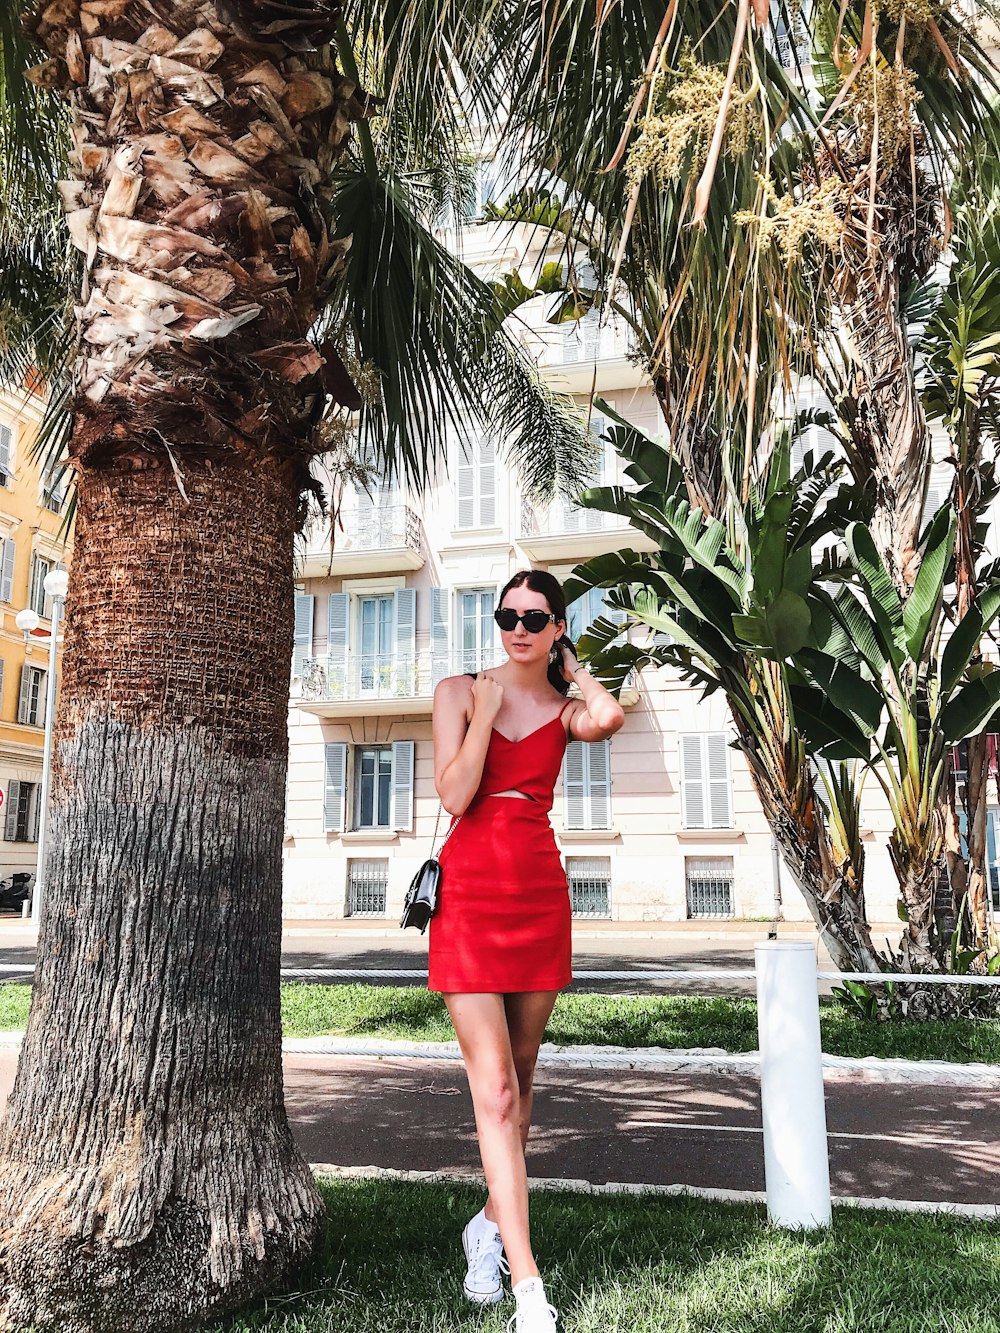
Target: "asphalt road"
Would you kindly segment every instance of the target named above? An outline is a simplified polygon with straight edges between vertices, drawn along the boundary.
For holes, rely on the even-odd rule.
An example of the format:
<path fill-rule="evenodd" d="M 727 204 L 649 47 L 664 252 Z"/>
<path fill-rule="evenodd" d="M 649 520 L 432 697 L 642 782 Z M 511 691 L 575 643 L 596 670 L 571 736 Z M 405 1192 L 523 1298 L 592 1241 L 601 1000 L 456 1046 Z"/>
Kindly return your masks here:
<path fill-rule="evenodd" d="M 535 1120 L 528 1156 L 532 1177 L 622 1183 L 667 1184 L 758 1191 L 764 1188 L 758 1083 L 750 1076 L 580 1070 L 549 1066 L 538 1071 Z M 1000 1205 L 1000 1101 L 995 1090 L 884 1084 L 840 1078 L 827 1082 L 827 1109 L 833 1193 L 839 1196 Z M 285 1057 L 286 1104 L 295 1136 L 307 1160 L 316 1163 L 476 1173 L 479 1167 L 470 1101 L 461 1067 L 449 1062 L 358 1059 L 291 1055 Z M 0 1053 L 0 1107 L 10 1091 L 17 1059 L 12 1051 Z"/>
<path fill-rule="evenodd" d="M 579 921 L 574 928 L 574 971 L 623 971 L 727 969 L 752 969 L 755 943 L 767 937 L 767 923 L 756 923 L 736 929 L 724 923 L 705 923 L 705 930 L 648 928 L 637 922 L 632 930 Z M 282 965 L 287 968 L 328 967 L 376 972 L 426 967 L 427 939 L 414 932 L 373 925 L 369 930 L 355 926 L 333 931 L 291 926 L 283 936 Z M 644 981 L 639 976 L 624 982 L 577 981 L 572 989 L 616 993 L 629 992 L 687 994 L 753 993 L 754 985 L 751 980 L 693 981 L 682 986 L 675 982 Z M 34 940 L 22 926 L 0 922 L 0 964 L 34 964 Z M 780 927 L 781 938 L 812 939 L 808 929 L 796 925 Z M 819 960 L 824 969 L 833 966 L 822 947 Z M 401 984 L 372 975 L 371 984 Z"/>

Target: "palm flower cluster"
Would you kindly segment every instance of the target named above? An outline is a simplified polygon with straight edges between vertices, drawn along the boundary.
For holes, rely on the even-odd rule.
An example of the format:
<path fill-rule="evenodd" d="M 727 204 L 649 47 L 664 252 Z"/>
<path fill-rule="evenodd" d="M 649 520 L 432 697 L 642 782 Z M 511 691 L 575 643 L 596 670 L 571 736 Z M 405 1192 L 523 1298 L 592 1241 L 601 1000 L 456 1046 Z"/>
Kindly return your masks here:
<path fill-rule="evenodd" d="M 688 49 L 681 55 L 674 79 L 657 88 L 649 114 L 638 122 L 639 133 L 630 150 L 625 171 L 632 188 L 650 174 L 658 182 L 678 179 L 685 170 L 700 170 L 706 160 L 726 82 L 726 71 L 722 66 L 701 64 Z M 742 156 L 758 136 L 758 121 L 752 110 L 754 93 L 736 87 L 733 92 L 726 124 L 723 152 L 734 159 Z"/>
<path fill-rule="evenodd" d="M 776 243 L 786 263 L 791 266 L 800 255 L 805 241 L 809 239 L 831 251 L 836 251 L 842 242 L 845 226 L 844 215 L 845 197 L 849 188 L 839 176 L 827 176 L 815 190 L 799 196 L 777 194 L 771 181 L 762 181 L 768 208 L 767 212 L 744 211 L 736 214 L 736 222 L 746 226 L 758 226 L 761 245 Z"/>
<path fill-rule="evenodd" d="M 845 107 L 854 118 L 861 151 L 866 154 L 870 153 L 873 139 L 877 133 L 878 138 L 877 151 L 884 160 L 892 160 L 909 145 L 914 123 L 914 108 L 922 95 L 915 88 L 916 76 L 915 71 L 905 65 L 893 66 L 868 61 L 857 75 L 846 98 Z"/>

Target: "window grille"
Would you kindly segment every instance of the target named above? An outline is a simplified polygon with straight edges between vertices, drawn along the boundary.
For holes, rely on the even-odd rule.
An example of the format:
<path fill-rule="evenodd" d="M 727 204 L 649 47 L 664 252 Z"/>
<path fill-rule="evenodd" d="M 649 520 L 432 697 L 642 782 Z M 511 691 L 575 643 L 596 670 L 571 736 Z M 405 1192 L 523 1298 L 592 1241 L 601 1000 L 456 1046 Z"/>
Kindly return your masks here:
<path fill-rule="evenodd" d="M 570 891 L 572 912 L 575 917 L 610 917 L 611 870 L 609 858 L 567 858 L 567 875 Z"/>
<path fill-rule="evenodd" d="M 388 869 L 388 860 L 349 860 L 348 865 L 348 894 L 347 915 L 352 916 L 384 916 L 386 912 Z"/>
<path fill-rule="evenodd" d="M 689 919 L 710 918 L 725 918 L 733 916 L 733 894 L 734 866 L 732 858 L 703 859 L 687 858 L 686 863 L 687 913 Z"/>

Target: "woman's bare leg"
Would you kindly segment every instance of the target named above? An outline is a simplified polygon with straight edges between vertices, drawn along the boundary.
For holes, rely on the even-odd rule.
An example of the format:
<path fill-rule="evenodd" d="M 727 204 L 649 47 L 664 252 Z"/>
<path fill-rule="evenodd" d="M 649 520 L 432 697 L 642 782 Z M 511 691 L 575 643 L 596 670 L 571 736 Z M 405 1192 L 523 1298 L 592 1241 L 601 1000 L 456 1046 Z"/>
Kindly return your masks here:
<path fill-rule="evenodd" d="M 538 992 L 510 993 L 504 996 L 504 1005 L 519 1095 L 519 1126 L 522 1151 L 526 1148 L 531 1122 L 533 1099 L 533 1079 L 539 1048 L 558 993 L 554 991 Z M 492 1192 L 483 1211 L 487 1219 L 496 1222 L 497 1216 Z"/>
<path fill-rule="evenodd" d="M 453 1022 L 463 1056 L 474 1106 L 481 1157 L 492 1208 L 491 1218 L 499 1227 L 513 1284 L 539 1274 L 530 1246 L 527 1184 L 520 1118 L 521 1098 L 503 995 L 478 993 L 474 994 L 448 994 L 443 997 Z"/>

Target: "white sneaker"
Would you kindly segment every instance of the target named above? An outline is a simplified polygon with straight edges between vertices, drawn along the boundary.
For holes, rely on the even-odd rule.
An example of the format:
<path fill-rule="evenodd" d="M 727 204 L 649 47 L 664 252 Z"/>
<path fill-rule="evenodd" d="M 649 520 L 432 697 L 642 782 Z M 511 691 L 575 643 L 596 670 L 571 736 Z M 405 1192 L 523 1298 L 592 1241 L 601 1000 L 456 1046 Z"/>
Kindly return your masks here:
<path fill-rule="evenodd" d="M 462 1234 L 463 1247 L 468 1263 L 468 1268 L 463 1284 L 464 1293 L 468 1299 L 479 1304 L 492 1304 L 501 1301 L 505 1295 L 501 1275 L 510 1271 L 502 1252 L 502 1240 L 498 1229 L 479 1212 L 465 1227 Z"/>
<path fill-rule="evenodd" d="M 515 1314 L 508 1320 L 507 1333 L 556 1333 L 556 1320 L 559 1312 L 547 1302 L 543 1284 L 540 1278 L 530 1278 L 518 1283 L 513 1290 L 517 1305 Z"/>

